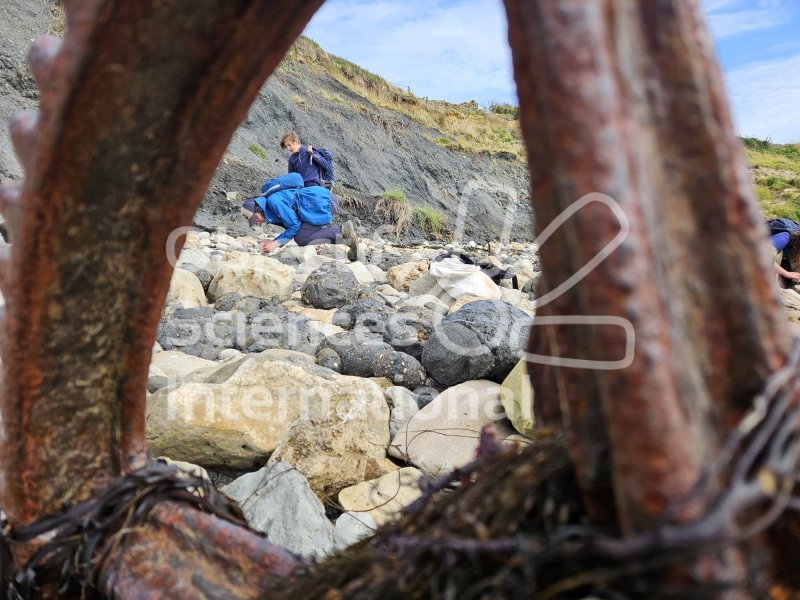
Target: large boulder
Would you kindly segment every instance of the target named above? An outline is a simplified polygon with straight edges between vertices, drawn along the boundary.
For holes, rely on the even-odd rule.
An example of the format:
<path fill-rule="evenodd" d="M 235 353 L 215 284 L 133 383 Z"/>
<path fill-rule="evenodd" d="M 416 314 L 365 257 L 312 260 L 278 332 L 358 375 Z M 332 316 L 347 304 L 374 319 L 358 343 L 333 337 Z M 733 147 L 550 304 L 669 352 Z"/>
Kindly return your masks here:
<path fill-rule="evenodd" d="M 531 317 L 519 309 L 505 302 L 496 300 L 478 300 L 467 304 L 438 323 L 423 350 L 422 363 L 429 375 L 444 388 L 473 379 L 484 378 L 499 382 L 503 380 L 523 355 L 532 321 Z"/>
<path fill-rule="evenodd" d="M 163 318 L 159 324 L 157 332 L 157 340 L 164 350 L 178 350 L 184 353 L 210 360 L 216 360 L 221 350 L 235 347 L 237 332 L 243 331 L 247 320 L 241 315 L 235 315 L 231 313 L 215 313 L 211 307 L 207 307 L 207 312 L 201 312 L 201 309 L 181 310 L 176 311 L 170 316 Z"/>
<path fill-rule="evenodd" d="M 290 311 L 282 306 L 271 306 L 253 314 L 248 320 L 243 336 L 240 341 L 239 349 L 249 352 L 259 352 L 269 349 L 289 349 L 314 355 L 324 336 L 319 330 L 311 325 L 309 319 L 301 314 Z"/>
<path fill-rule="evenodd" d="M 211 262 L 207 254 L 200 249 L 184 247 L 175 265 L 176 268 L 186 268 L 186 265 L 195 265 L 198 267 L 204 267 Z"/>
<path fill-rule="evenodd" d="M 380 389 L 372 382 L 358 378 L 342 376 L 316 365 L 311 357 L 297 352 L 271 350 L 258 354 L 250 354 L 239 360 L 225 364 L 206 377 L 205 381 L 180 384 L 159 390 L 148 399 L 146 413 L 147 436 L 152 452 L 210 467 L 250 468 L 263 465 L 296 421 L 311 421 L 330 428 L 343 438 L 334 445 L 346 445 L 351 438 L 363 437 L 363 444 L 376 444 L 365 449 L 355 442 L 352 454 L 362 449 L 367 454 L 359 459 L 365 464 L 371 457 L 384 455 L 388 437 L 389 410 Z"/>
<path fill-rule="evenodd" d="M 392 386 L 383 390 L 390 410 L 390 434 L 393 438 L 419 410 L 419 407 L 415 395 L 407 388 L 400 386 Z"/>
<path fill-rule="evenodd" d="M 383 341 L 381 337 L 360 329 L 359 331 L 343 332 L 332 335 L 320 342 L 317 352 L 318 361 L 325 361 L 326 365 L 337 365 L 336 370 L 344 374 L 362 377 L 386 377 L 395 384 L 413 388 L 424 384 L 427 378 L 427 374 L 419 361 L 406 353 L 399 352 Z"/>
<path fill-rule="evenodd" d="M 357 298 L 361 290 L 361 286 L 352 270 L 339 262 L 327 262 L 309 274 L 302 288 L 302 298 L 307 304 L 319 309 L 328 309 L 341 307 L 351 302 Z"/>
<path fill-rule="evenodd" d="M 423 476 L 421 471 L 412 467 L 406 467 L 374 480 L 364 482 L 340 491 L 338 497 L 339 503 L 343 508 L 356 514 L 370 516 L 378 526 L 399 517 L 401 509 L 422 495 L 417 481 Z"/>
<path fill-rule="evenodd" d="M 385 473 L 393 467 L 386 458 L 386 448 L 389 442 L 389 410 L 380 387 L 367 379 L 332 375 L 331 379 L 339 382 L 336 391 L 325 387 L 324 394 L 317 393 L 313 400 L 305 404 L 302 414 L 293 423 L 270 458 L 270 463 L 281 461 L 289 462 L 308 479 L 313 490 L 323 497 L 333 497 L 342 489 Z M 314 392 L 310 389 L 304 393 L 307 397 Z M 314 383 L 306 381 L 305 386 Z"/>
<path fill-rule="evenodd" d="M 365 298 L 356 300 L 338 309 L 334 314 L 331 323 L 347 330 L 363 328 L 370 332 L 383 334 L 386 321 L 395 312 L 383 302 L 374 298 Z"/>
<path fill-rule="evenodd" d="M 166 305 L 179 305 L 185 308 L 194 308 L 207 306 L 207 301 L 202 283 L 197 276 L 186 270 L 176 268 L 173 272 L 166 300 Z"/>
<path fill-rule="evenodd" d="M 242 316 L 229 313 L 219 313 L 215 314 L 212 308 L 208 306 L 208 312 L 200 312 L 200 309 L 174 311 L 171 317 L 166 317 L 160 322 L 157 332 L 157 340 L 165 350 L 173 349 L 209 360 L 217 360 L 222 349 L 235 347 L 236 333 L 243 330 L 247 320 Z"/>
<path fill-rule="evenodd" d="M 164 376 L 172 380 L 184 380 L 188 375 L 198 370 L 218 365 L 213 361 L 204 359 L 175 350 L 166 350 L 154 354 L 151 360 L 151 366 L 156 367 L 162 371 Z"/>
<path fill-rule="evenodd" d="M 282 299 L 289 299 L 293 290 L 293 269 L 272 258 L 240 252 L 229 252 L 224 255 L 225 260 L 215 263 L 215 271 L 214 276 L 208 288 L 208 298 L 213 301 L 227 293 L 232 292 L 266 298 L 275 297 Z"/>
<path fill-rule="evenodd" d="M 259 352 L 269 349 L 284 349 L 295 350 L 314 355 L 325 334 L 313 327 L 305 316 L 288 310 L 273 299 L 228 294 L 224 299 L 236 301 L 231 304 L 226 302 L 227 311 L 215 312 L 210 306 L 203 309 L 176 310 L 171 316 L 162 319 L 157 332 L 157 340 L 164 349 L 176 349 L 182 352 L 215 361 L 225 349 L 235 349 L 246 352 Z M 205 309 L 209 313 L 199 313 Z"/>
<path fill-rule="evenodd" d="M 788 319 L 792 322 L 796 323 L 800 323 L 800 294 L 793 289 L 778 289 L 785 308 Z"/>
<path fill-rule="evenodd" d="M 338 548 L 344 548 L 352 545 L 374 534 L 377 526 L 373 518 L 366 513 L 344 512 L 336 521 L 334 528 L 334 540 Z"/>
<path fill-rule="evenodd" d="M 320 343 L 317 353 L 318 359 L 323 351 L 327 355 L 329 350 L 334 352 L 340 357 L 340 373 L 361 377 L 370 377 L 374 375 L 374 364 L 377 358 L 384 354 L 394 354 L 394 349 L 383 341 L 381 336 L 362 331 L 355 332 L 345 331 L 328 337 Z"/>
<path fill-rule="evenodd" d="M 464 325 L 457 322 L 439 324 L 426 344 L 422 353 L 422 363 L 429 372 L 430 376 L 442 387 L 449 387 L 465 381 L 483 378 L 491 371 L 494 363 L 491 350 L 483 345 L 479 335 Z"/>
<path fill-rule="evenodd" d="M 535 421 L 534 412 L 534 392 L 528 375 L 527 364 L 523 359 L 516 365 L 505 379 L 501 385 L 500 397 L 505 411 L 515 429 L 520 433 L 528 437 L 533 437 Z"/>
<path fill-rule="evenodd" d="M 224 487 L 221 491 L 239 504 L 248 523 L 253 529 L 266 533 L 271 542 L 294 553 L 319 559 L 329 554 L 335 549 L 334 536 L 334 527 L 326 517 L 324 506 L 311 489 L 304 476 L 287 463 L 277 462 L 252 473 L 245 474 Z"/>
<path fill-rule="evenodd" d="M 430 261 L 426 260 L 400 264 L 388 268 L 387 277 L 389 284 L 397 290 L 408 292 L 414 281 L 423 275 L 428 273 Z"/>
<path fill-rule="evenodd" d="M 419 360 L 422 356 L 423 348 L 433 331 L 434 325 L 441 320 L 442 316 L 425 307 L 413 306 L 405 306 L 389 316 L 386 320 L 383 332 L 384 340 L 397 350 L 408 354 Z"/>
<path fill-rule="evenodd" d="M 180 268 L 191 273 L 197 277 L 201 284 L 205 294 L 214 276 L 209 271 L 203 267 L 199 267 L 191 263 L 183 263 Z"/>
<path fill-rule="evenodd" d="M 500 385 L 486 380 L 466 382 L 445 390 L 411 418 L 406 425 L 395 435 L 389 448 L 390 455 L 413 464 L 429 475 L 438 476 L 474 460 L 481 430 L 485 425 L 493 424 L 500 440 L 517 434 L 506 419 L 500 399 Z"/>

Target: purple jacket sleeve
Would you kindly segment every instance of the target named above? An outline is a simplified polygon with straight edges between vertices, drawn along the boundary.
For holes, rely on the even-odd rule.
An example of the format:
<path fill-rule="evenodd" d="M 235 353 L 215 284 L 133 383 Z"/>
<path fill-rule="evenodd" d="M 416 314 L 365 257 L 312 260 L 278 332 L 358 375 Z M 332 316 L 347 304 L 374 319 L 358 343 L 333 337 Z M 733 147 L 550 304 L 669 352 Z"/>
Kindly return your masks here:
<path fill-rule="evenodd" d="M 780 252 L 785 249 L 789 242 L 790 238 L 790 234 L 787 232 L 780 232 L 770 236 L 770 241 L 777 252 Z"/>

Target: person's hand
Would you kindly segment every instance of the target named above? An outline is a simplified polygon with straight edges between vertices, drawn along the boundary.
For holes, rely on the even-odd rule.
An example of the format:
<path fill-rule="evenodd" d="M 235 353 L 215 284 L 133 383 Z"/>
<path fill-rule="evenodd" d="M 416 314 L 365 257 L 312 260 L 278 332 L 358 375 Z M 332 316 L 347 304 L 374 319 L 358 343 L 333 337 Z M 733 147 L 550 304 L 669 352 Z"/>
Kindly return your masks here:
<path fill-rule="evenodd" d="M 262 252 L 269 253 L 278 248 L 280 244 L 274 240 L 262 241 L 259 247 Z"/>
<path fill-rule="evenodd" d="M 313 147 L 312 145 L 308 145 L 307 148 L 307 152 L 309 153 L 313 153 Z"/>
<path fill-rule="evenodd" d="M 786 272 L 788 273 L 784 276 L 787 278 L 796 282 L 800 282 L 800 273 L 796 272 Z"/>

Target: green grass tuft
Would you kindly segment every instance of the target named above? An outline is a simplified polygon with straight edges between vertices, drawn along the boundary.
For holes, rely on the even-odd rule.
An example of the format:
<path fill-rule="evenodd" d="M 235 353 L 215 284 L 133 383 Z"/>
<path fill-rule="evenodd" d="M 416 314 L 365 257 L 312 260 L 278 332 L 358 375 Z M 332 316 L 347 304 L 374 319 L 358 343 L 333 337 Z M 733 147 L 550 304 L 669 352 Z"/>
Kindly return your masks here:
<path fill-rule="evenodd" d="M 388 190 L 382 193 L 380 197 L 381 200 L 391 203 L 408 203 L 408 199 L 406 195 L 403 191 L 398 188 L 393 188 L 395 189 Z"/>
<path fill-rule="evenodd" d="M 249 145 L 249 150 L 262 159 L 266 161 L 268 160 L 268 157 L 264 149 L 263 149 L 257 144 L 253 143 Z"/>
<path fill-rule="evenodd" d="M 397 188 L 385 191 L 378 199 L 373 212 L 384 221 L 395 225 L 395 232 L 397 236 L 408 231 L 411 225 L 412 210 L 407 197 L 403 191 Z"/>
<path fill-rule="evenodd" d="M 418 207 L 413 209 L 413 216 L 425 233 L 438 238 L 446 232 L 446 224 L 447 220 L 444 214 L 428 206 Z"/>

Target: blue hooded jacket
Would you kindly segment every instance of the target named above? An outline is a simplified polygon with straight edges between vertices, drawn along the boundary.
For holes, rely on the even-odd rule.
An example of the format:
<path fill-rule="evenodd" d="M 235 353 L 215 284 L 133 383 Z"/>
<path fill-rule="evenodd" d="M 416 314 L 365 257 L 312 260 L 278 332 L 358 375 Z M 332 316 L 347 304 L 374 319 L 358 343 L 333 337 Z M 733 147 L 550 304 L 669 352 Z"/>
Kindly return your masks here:
<path fill-rule="evenodd" d="M 303 222 L 313 225 L 326 225 L 332 221 L 330 191 L 326 188 L 319 186 L 303 187 L 302 177 L 296 173 L 291 173 L 266 181 L 262 189 L 263 196 L 257 197 L 255 201 L 262 210 L 268 223 L 284 227 L 285 231 L 275 238 L 282 246 L 295 237 Z"/>

